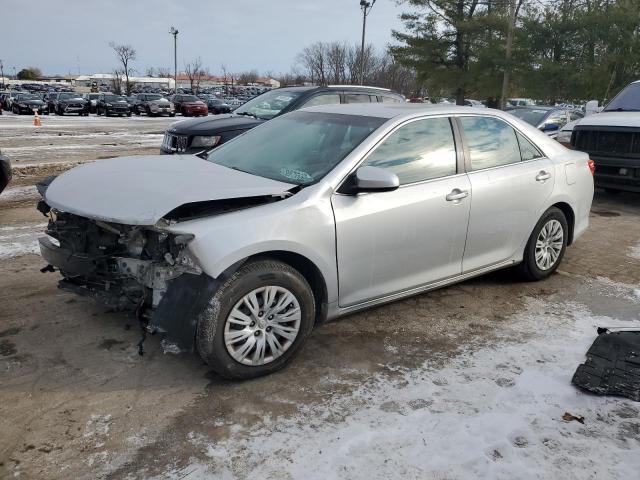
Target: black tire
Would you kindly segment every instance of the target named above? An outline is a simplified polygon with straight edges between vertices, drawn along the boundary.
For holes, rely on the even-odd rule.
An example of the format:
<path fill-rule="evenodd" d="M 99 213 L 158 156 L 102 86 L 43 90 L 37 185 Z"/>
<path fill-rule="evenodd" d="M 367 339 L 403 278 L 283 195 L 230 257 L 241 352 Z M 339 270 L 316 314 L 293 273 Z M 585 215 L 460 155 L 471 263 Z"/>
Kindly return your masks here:
<path fill-rule="evenodd" d="M 275 260 L 266 259 L 253 261 L 244 265 L 221 285 L 211 298 L 208 306 L 198 320 L 196 339 L 197 348 L 201 357 L 217 374 L 230 379 L 248 379 L 270 374 L 284 367 L 298 352 L 308 337 L 313 327 L 315 316 L 315 304 L 313 292 L 305 278 L 296 270 L 287 264 Z M 245 295 L 255 289 L 269 285 L 284 287 L 296 297 L 301 309 L 301 319 L 298 333 L 293 342 L 283 354 L 270 362 L 259 366 L 244 365 L 233 358 L 228 351 L 224 339 L 225 324 L 230 313 L 238 301 Z"/>
<path fill-rule="evenodd" d="M 171 117 L 175 117 L 175 113 L 170 113 L 169 116 Z"/>
<path fill-rule="evenodd" d="M 528 281 L 538 281 L 548 278 L 558 267 L 562 260 L 565 253 L 568 239 L 569 230 L 567 221 L 563 212 L 559 209 L 555 207 L 550 207 L 542 216 L 534 228 L 528 241 L 524 252 L 523 261 L 518 267 L 519 272 L 524 279 Z M 536 262 L 536 243 L 542 229 L 550 220 L 557 220 L 562 227 L 563 234 L 561 251 L 557 258 L 550 268 L 544 270 L 539 267 Z"/>
<path fill-rule="evenodd" d="M 57 111 L 56 114 L 60 116 L 64 116 L 64 113 L 60 107 L 59 106 Z"/>
<path fill-rule="evenodd" d="M 135 115 L 139 116 L 140 114 L 140 112 L 138 108 L 137 107 L 134 111 Z"/>

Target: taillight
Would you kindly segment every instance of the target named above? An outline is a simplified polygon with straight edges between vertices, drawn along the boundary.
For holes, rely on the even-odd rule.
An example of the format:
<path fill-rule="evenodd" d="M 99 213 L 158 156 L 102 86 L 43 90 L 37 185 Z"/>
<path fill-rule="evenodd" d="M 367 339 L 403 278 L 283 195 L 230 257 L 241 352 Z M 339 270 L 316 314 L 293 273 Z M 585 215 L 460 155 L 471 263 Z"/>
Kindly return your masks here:
<path fill-rule="evenodd" d="M 592 175 L 595 175 L 595 170 L 596 168 L 595 161 L 591 159 L 589 159 L 588 162 L 588 166 L 590 170 Z"/>

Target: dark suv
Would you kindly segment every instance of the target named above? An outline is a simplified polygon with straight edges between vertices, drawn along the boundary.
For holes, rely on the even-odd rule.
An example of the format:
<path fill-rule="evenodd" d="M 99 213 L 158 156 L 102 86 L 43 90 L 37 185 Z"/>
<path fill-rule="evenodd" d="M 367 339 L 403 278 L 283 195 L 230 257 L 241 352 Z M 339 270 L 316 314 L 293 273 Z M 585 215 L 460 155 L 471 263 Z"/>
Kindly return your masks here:
<path fill-rule="evenodd" d="M 90 109 L 89 102 L 83 98 L 81 94 L 73 92 L 60 92 L 48 97 L 48 103 L 50 112 L 54 112 L 58 115 L 64 115 L 70 113 L 77 113 L 82 116 L 88 116 Z"/>
<path fill-rule="evenodd" d="M 130 106 L 125 97 L 113 94 L 100 94 L 96 103 L 96 114 L 99 116 L 103 114 L 106 116 L 113 115 L 117 115 L 121 116 L 124 115 L 131 116 L 131 111 Z"/>
<path fill-rule="evenodd" d="M 324 87 L 288 87 L 271 90 L 254 98 L 240 106 L 229 115 L 186 120 L 178 122 L 170 126 L 165 134 L 161 148 L 161 153 L 195 153 L 215 147 L 272 118 L 301 108 L 320 105 L 351 103 L 392 102 L 401 103 L 405 101 L 403 96 L 390 90 L 373 87 L 347 86 L 326 86 Z"/>

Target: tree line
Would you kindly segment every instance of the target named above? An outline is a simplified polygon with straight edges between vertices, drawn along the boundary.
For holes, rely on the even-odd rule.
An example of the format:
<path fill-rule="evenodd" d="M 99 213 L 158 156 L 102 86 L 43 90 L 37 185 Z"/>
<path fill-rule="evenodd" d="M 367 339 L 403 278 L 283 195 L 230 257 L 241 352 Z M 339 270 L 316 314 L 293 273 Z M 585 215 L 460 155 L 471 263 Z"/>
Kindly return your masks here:
<path fill-rule="evenodd" d="M 607 100 L 640 74 L 640 2 L 636 0 L 401 0 L 405 10 L 401 17 L 405 29 L 393 32 L 394 43 L 382 52 L 377 52 L 369 44 L 364 51 L 365 84 L 391 88 L 408 95 L 422 96 L 426 92 L 433 97 L 455 97 L 460 104 L 465 98 L 502 99 L 517 96 L 549 101 L 581 101 L 591 99 Z M 318 42 L 304 48 L 299 54 L 291 74 L 285 76 L 285 80 L 304 80 L 319 84 L 342 83 L 357 84 L 361 57 L 360 46 L 334 42 Z"/>

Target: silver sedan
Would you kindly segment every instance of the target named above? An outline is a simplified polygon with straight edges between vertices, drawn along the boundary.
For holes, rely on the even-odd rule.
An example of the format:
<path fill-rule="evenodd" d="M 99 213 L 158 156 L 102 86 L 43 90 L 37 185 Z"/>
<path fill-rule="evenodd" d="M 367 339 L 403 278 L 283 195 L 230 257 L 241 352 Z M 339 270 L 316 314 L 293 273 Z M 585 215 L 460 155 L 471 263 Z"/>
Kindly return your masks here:
<path fill-rule="evenodd" d="M 593 163 L 586 154 L 567 149 L 529 125 L 499 111 L 449 106 L 380 104 L 313 107 L 273 119 L 214 150 L 198 155 L 135 157 L 106 160 L 73 169 L 51 182 L 39 208 L 50 217 L 46 236 L 40 240 L 42 256 L 62 273 L 61 287 L 98 298 L 115 307 L 135 311 L 147 330 L 160 332 L 185 350 L 195 349 L 214 370 L 229 378 L 248 378 L 270 373 L 284 366 L 299 351 L 315 324 L 369 307 L 434 289 L 502 268 L 515 267 L 528 280 L 542 280 L 556 271 L 567 247 L 586 231 L 593 194 Z"/>

